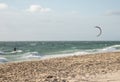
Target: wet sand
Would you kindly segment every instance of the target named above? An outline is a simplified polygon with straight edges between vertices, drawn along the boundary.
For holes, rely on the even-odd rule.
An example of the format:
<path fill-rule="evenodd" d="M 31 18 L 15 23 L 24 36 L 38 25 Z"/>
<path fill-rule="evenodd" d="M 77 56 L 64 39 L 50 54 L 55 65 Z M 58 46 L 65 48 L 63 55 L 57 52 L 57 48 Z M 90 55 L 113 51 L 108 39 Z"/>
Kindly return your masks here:
<path fill-rule="evenodd" d="M 58 58 L 54 58 L 42 60 L 30 61 L 11 63 L 0 64 L 0 82 L 120 82 L 120 78 L 119 80 L 120 74 L 120 52 L 115 52 L 113 53 L 105 53 L 93 54 L 78 56 L 74 56 Z"/>

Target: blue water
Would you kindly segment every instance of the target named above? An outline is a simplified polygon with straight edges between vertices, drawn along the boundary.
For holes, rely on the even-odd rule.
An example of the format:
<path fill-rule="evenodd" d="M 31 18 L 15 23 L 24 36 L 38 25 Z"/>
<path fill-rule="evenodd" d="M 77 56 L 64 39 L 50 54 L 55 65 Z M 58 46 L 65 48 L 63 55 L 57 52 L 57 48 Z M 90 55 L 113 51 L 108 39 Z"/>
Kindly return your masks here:
<path fill-rule="evenodd" d="M 74 55 L 78 55 L 94 53 L 109 52 L 119 51 L 120 49 L 120 41 L 40 41 L 36 42 L 38 41 L 33 42 L 31 41 L 32 42 L 24 41 L 20 42 L 16 41 L 18 42 L 0 42 L 0 62 L 8 62 L 19 61 L 23 61 L 37 59 L 41 59 L 53 57 L 67 56 Z M 12 49 L 17 48 L 17 50 L 15 51 Z"/>

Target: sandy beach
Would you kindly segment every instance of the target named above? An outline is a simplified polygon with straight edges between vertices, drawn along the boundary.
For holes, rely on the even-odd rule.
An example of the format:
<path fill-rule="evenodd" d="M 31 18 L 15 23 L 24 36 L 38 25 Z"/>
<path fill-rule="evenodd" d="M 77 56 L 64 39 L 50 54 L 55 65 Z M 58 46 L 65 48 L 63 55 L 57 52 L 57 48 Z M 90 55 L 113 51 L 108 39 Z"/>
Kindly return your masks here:
<path fill-rule="evenodd" d="M 30 61 L 18 62 L 10 63 L 0 64 L 0 82 L 120 82 L 120 78 L 119 80 L 120 74 L 120 52 L 114 52 L 110 53 L 105 53 L 93 54 L 78 56 L 74 56 L 58 58 L 54 58 L 42 60 Z"/>

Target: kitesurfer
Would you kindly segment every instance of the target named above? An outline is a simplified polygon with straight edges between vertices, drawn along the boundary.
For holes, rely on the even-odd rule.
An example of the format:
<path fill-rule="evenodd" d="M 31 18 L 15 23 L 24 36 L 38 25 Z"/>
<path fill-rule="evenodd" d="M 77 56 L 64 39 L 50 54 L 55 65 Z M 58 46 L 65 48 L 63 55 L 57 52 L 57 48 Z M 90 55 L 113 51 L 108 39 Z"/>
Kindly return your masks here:
<path fill-rule="evenodd" d="M 16 51 L 17 50 L 15 46 L 14 51 Z"/>

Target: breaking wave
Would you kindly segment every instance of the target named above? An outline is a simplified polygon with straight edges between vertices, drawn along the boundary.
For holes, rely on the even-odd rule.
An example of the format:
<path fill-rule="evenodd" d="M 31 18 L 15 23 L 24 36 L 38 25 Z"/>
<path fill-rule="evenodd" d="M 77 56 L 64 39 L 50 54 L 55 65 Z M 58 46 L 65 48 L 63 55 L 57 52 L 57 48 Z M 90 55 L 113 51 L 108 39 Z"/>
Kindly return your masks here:
<path fill-rule="evenodd" d="M 21 58 L 24 59 L 32 59 L 37 58 L 41 58 L 40 54 L 37 52 L 26 52 L 28 53 L 24 53 Z"/>
<path fill-rule="evenodd" d="M 0 57 L 0 63 L 8 62 L 8 60 L 6 58 L 2 57 Z"/>
<path fill-rule="evenodd" d="M 119 51 L 120 49 L 120 45 L 111 45 L 113 46 L 109 46 L 99 50 L 103 51 L 101 52 L 110 52 Z"/>

